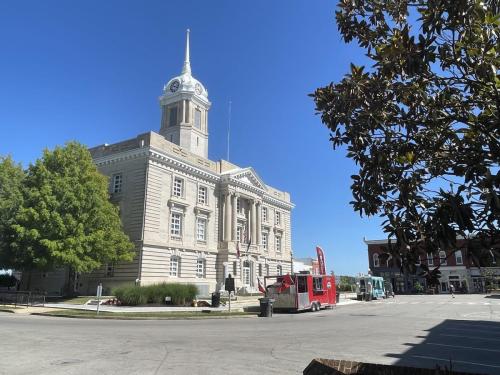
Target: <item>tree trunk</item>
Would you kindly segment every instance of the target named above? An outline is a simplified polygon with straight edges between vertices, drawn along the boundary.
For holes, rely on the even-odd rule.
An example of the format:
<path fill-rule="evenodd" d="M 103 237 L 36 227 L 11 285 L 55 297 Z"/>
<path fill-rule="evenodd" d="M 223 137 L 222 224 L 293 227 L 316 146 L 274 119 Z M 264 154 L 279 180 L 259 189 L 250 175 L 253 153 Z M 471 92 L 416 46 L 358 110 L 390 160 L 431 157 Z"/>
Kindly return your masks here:
<path fill-rule="evenodd" d="M 74 289 L 76 274 L 75 270 L 71 267 L 69 267 L 68 273 L 68 277 L 64 287 L 64 297 L 75 297 L 77 294 Z"/>

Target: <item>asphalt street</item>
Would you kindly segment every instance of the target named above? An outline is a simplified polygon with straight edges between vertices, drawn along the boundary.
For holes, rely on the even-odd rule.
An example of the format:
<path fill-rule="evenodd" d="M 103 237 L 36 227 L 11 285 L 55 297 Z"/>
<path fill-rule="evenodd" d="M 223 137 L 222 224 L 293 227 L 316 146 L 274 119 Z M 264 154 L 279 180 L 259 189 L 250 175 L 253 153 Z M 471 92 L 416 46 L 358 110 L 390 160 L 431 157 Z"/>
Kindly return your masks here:
<path fill-rule="evenodd" d="M 236 318 L 232 319 L 137 321 L 71 319 L 0 313 L 0 374 L 258 374 L 299 374 L 314 357 L 357 360 L 357 361 L 430 367 L 452 365 L 453 369 L 500 375 L 500 298 L 490 298 L 484 295 L 458 295 L 453 299 L 448 295 L 431 296 L 398 296 L 394 299 L 354 304 L 314 313 L 280 314 L 270 318 Z"/>

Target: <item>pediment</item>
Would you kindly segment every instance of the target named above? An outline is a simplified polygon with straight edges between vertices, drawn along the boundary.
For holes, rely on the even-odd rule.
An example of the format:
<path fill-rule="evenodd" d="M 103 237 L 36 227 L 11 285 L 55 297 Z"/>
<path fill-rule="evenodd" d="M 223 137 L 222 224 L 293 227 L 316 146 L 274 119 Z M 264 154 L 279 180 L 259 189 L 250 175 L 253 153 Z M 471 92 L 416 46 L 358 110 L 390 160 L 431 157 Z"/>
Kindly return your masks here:
<path fill-rule="evenodd" d="M 231 178 L 241 183 L 257 188 L 261 190 L 267 190 L 265 184 L 255 171 L 251 168 L 247 168 L 241 169 L 230 174 Z"/>

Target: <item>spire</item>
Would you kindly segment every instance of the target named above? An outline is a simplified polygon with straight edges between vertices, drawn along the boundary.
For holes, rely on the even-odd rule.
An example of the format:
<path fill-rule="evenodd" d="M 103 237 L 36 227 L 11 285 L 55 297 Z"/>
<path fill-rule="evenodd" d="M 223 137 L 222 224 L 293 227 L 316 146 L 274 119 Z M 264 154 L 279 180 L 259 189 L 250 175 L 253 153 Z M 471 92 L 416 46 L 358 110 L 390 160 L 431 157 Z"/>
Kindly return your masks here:
<path fill-rule="evenodd" d="M 190 29 L 187 29 L 186 38 L 186 42 L 185 59 L 182 71 L 182 74 L 187 74 L 191 75 L 190 57 L 190 53 L 189 40 Z"/>

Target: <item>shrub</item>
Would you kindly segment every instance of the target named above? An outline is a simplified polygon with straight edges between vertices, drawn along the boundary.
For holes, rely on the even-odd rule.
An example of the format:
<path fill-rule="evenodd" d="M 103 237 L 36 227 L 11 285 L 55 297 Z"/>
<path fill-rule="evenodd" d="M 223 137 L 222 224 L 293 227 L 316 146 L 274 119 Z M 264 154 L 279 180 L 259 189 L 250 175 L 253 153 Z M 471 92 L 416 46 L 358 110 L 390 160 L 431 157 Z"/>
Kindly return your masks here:
<path fill-rule="evenodd" d="M 197 287 L 192 284 L 161 283 L 145 286 L 127 286 L 118 288 L 114 290 L 114 294 L 121 303 L 123 305 L 132 305 L 130 306 L 143 305 L 149 303 L 161 304 L 165 303 L 165 297 L 170 296 L 173 305 L 182 305 L 193 300 L 198 292 Z"/>

